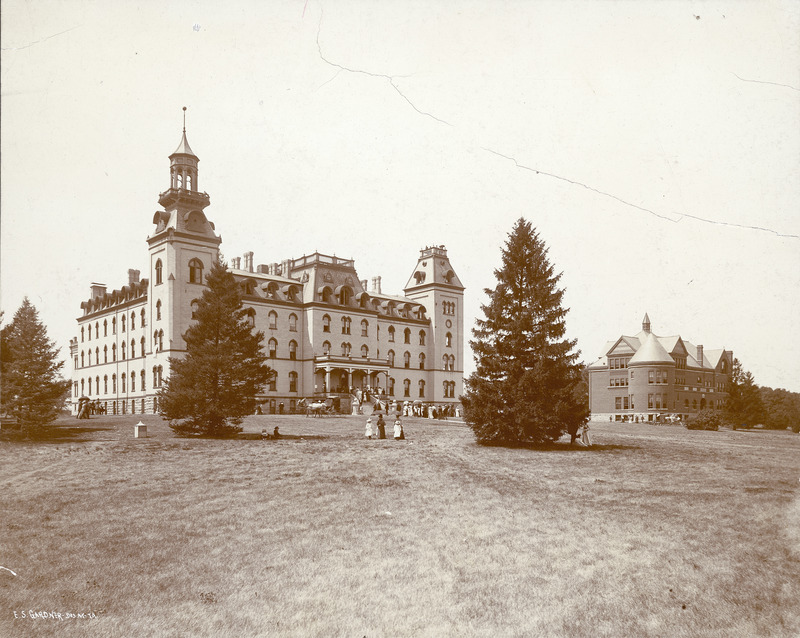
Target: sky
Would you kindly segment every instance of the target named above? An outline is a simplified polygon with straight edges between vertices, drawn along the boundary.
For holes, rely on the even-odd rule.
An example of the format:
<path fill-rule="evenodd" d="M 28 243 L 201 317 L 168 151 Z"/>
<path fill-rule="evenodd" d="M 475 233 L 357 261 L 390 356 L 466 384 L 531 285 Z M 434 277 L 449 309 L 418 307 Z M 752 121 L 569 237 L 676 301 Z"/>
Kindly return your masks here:
<path fill-rule="evenodd" d="M 27 294 L 65 357 L 91 281 L 116 289 L 126 284 L 128 268 L 147 270 L 147 244 L 159 193 L 168 187 L 169 156 L 179 144 L 185 105 L 187 137 L 200 162 L 199 185 L 212 199 L 206 214 L 215 224 L 227 259 L 253 250 L 255 265 L 320 252 L 354 259 L 361 280 L 381 275 L 384 293 L 400 294 L 424 246 L 444 244 L 465 290 L 465 327 L 472 327 L 500 262 L 500 249 L 517 218 L 526 217 L 536 228 L 565 287 L 566 329 L 588 364 L 600 356 L 605 342 L 638 332 L 646 312 L 657 335 L 678 335 L 707 349 L 729 348 L 761 385 L 800 390 L 800 2 L 661 2 L 347 1 L 131 2 L 2 0 L 0 255 L 0 305 L 8 322 Z"/>

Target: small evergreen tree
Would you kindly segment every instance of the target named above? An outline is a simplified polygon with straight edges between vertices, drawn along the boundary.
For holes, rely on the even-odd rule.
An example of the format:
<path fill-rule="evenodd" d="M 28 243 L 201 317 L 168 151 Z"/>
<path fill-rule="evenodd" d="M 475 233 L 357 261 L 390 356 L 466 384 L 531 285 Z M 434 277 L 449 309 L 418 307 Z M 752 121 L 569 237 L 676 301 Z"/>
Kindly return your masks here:
<path fill-rule="evenodd" d="M 0 368 L 2 375 L 2 386 L 0 390 L 0 401 L 2 412 L 16 419 L 17 424 L 24 429 L 49 423 L 55 420 L 64 403 L 70 384 L 62 378 L 60 372 L 65 362 L 58 359 L 59 351 L 48 337 L 46 329 L 39 319 L 38 312 L 26 296 L 11 323 L 3 328 L 0 335 Z"/>
<path fill-rule="evenodd" d="M 736 357 L 732 364 L 731 382 L 729 388 L 729 395 L 725 410 L 726 416 L 734 428 L 740 425 L 747 426 L 752 426 L 763 422 L 765 415 L 764 405 L 759 388 L 755 383 L 753 375 L 748 371 L 744 371 L 741 363 Z"/>
<path fill-rule="evenodd" d="M 254 332 L 242 303 L 241 291 L 234 277 L 225 264 L 217 261 L 210 269 L 206 282 L 207 286 L 197 304 L 196 321 L 183 335 L 188 352 L 184 358 L 170 358 L 170 374 L 159 393 L 160 414 L 170 421 L 170 426 L 178 435 L 201 434 L 209 436 L 230 436 L 242 430 L 239 425 L 245 416 L 254 413 L 256 395 L 274 373 L 265 363 L 267 358 L 261 347 L 264 336 L 262 332 Z"/>
<path fill-rule="evenodd" d="M 515 224 L 502 251 L 502 266 L 495 271 L 497 287 L 484 290 L 490 298 L 489 303 L 481 307 L 486 319 L 478 319 L 471 343 L 478 369 L 466 380 L 466 393 L 462 398 L 466 419 L 480 443 L 540 443 L 555 440 L 571 429 L 577 430 L 588 418 L 589 410 L 580 388 L 582 380 L 575 340 L 564 339 L 566 310 L 561 305 L 564 290 L 556 288 L 561 274 L 556 275 L 547 257 L 547 248 L 529 222 L 521 218 Z"/>

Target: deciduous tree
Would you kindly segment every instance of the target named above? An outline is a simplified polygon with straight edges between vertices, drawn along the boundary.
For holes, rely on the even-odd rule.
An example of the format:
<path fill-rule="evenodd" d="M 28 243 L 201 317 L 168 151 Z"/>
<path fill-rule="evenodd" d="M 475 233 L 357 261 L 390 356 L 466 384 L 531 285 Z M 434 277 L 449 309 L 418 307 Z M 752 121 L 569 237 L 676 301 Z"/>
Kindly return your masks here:
<path fill-rule="evenodd" d="M 733 362 L 729 392 L 729 397 L 725 408 L 726 416 L 734 428 L 740 425 L 752 426 L 763 422 L 765 416 L 763 401 L 758 387 L 755 383 L 753 376 L 749 371 L 744 371 L 741 363 L 736 357 Z"/>
<path fill-rule="evenodd" d="M 10 324 L 2 328 L 0 339 L 0 354 L 2 381 L 0 392 L 2 412 L 16 419 L 17 424 L 24 429 L 53 422 L 64 405 L 64 401 L 69 388 L 69 382 L 63 379 L 60 372 L 65 363 L 58 358 L 59 351 L 48 337 L 46 328 L 39 319 L 38 312 L 26 296 Z"/>
<path fill-rule="evenodd" d="M 170 374 L 159 393 L 160 414 L 170 421 L 170 426 L 178 435 L 201 434 L 211 436 L 229 436 L 241 431 L 240 423 L 246 415 L 253 414 L 255 407 L 255 397 L 274 373 L 265 363 L 267 358 L 261 347 L 264 333 L 254 331 L 243 305 L 239 286 L 225 264 L 218 261 L 210 269 L 206 282 L 207 287 L 198 301 L 195 316 L 197 320 L 183 335 L 188 350 L 184 358 L 170 358 Z"/>
<path fill-rule="evenodd" d="M 561 306 L 564 290 L 557 287 L 561 274 L 556 274 L 548 259 L 546 246 L 529 222 L 519 218 L 501 251 L 502 266 L 494 272 L 498 282 L 494 289 L 485 289 L 490 302 L 480 307 L 486 318 L 477 320 L 472 343 L 477 369 L 467 380 L 463 401 L 466 420 L 481 443 L 539 443 L 556 440 L 571 428 L 576 429 L 587 420 L 589 411 L 581 391 L 581 367 L 577 360 L 576 341 L 564 338 L 566 309 Z"/>

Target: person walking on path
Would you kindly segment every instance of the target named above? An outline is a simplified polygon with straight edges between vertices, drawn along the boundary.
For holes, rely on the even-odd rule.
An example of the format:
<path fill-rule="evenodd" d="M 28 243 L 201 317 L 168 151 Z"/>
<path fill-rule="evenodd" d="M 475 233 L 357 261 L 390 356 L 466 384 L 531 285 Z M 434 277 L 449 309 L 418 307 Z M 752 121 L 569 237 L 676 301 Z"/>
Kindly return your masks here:
<path fill-rule="evenodd" d="M 365 435 L 368 439 L 372 439 L 373 433 L 372 419 L 368 418 L 366 422 L 365 431 Z"/>
<path fill-rule="evenodd" d="M 592 446 L 591 441 L 589 434 L 589 424 L 587 423 L 583 425 L 583 428 L 581 438 L 581 442 L 588 447 Z"/>

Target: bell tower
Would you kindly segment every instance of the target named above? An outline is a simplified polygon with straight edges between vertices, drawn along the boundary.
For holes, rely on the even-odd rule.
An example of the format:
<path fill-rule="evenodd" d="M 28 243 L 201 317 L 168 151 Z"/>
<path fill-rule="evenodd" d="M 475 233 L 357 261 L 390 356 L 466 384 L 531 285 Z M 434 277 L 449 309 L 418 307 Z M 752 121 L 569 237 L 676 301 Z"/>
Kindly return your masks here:
<path fill-rule="evenodd" d="M 404 289 L 405 296 L 423 305 L 430 320 L 433 333 L 433 347 L 430 353 L 432 360 L 430 380 L 433 384 L 432 401 L 439 403 L 457 403 L 463 391 L 464 349 L 464 312 L 463 301 L 464 287 L 452 267 L 444 245 L 422 248 L 415 268 Z"/>
<path fill-rule="evenodd" d="M 211 204 L 209 194 L 198 190 L 198 158 L 189 145 L 185 127 L 186 108 L 184 107 L 184 124 L 179 147 L 170 155 L 169 189 L 159 194 L 158 201 L 163 208 L 153 215 L 154 232 L 148 237 L 150 268 L 148 303 L 151 317 L 149 334 L 151 358 L 147 365 L 163 368 L 166 376 L 169 356 L 180 356 L 185 350 L 183 335 L 192 322 L 193 302 L 202 295 L 206 274 L 218 258 L 221 239 L 215 232 L 214 224 L 207 219 L 203 210 Z"/>

